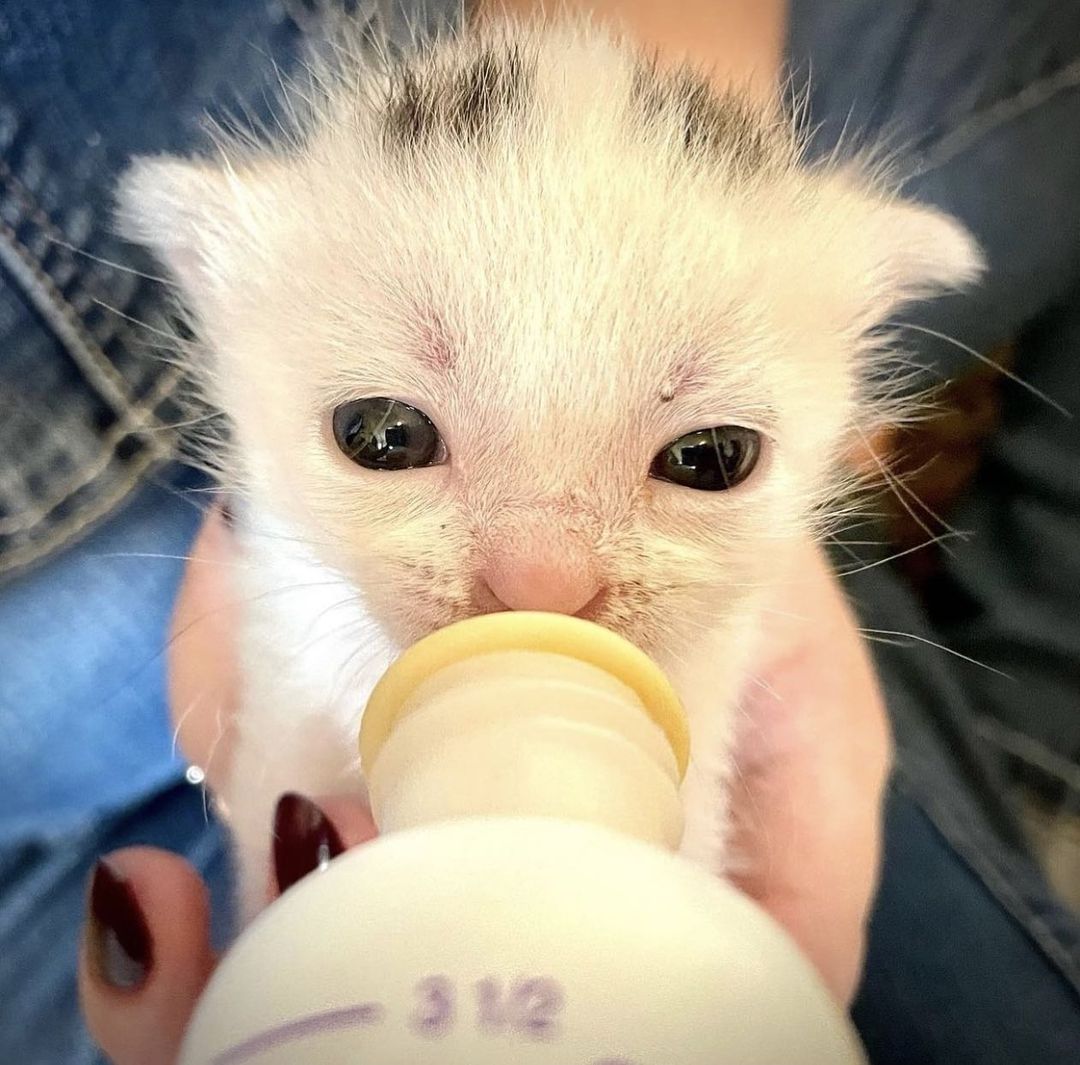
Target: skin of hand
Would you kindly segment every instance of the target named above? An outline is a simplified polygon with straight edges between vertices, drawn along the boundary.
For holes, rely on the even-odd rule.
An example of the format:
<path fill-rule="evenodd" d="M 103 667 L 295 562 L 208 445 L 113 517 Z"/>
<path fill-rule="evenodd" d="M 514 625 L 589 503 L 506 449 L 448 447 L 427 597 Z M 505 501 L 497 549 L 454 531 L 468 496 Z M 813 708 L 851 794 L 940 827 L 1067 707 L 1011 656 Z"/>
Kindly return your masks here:
<path fill-rule="evenodd" d="M 708 73 L 718 85 L 738 84 L 763 101 L 774 100 L 784 45 L 788 0 L 680 0 L 676 6 L 661 0 L 476 0 L 468 6 L 474 20 L 507 15 L 529 17 L 586 12 L 598 20 L 622 28 L 655 52 L 661 64 L 675 64 L 686 61 Z"/>
<path fill-rule="evenodd" d="M 862 960 L 866 919 L 875 887 L 880 855 L 880 802 L 890 760 L 890 743 L 883 703 L 871 663 L 848 606 L 821 552 L 808 544 L 782 599 L 769 612 L 768 649 L 744 695 L 733 792 L 735 882 L 783 925 L 817 968 L 838 1002 L 846 1004 L 854 992 Z M 97 933 L 89 925 L 80 954 L 79 990 L 89 1029 L 115 1065 L 172 1065 L 192 1009 L 216 962 L 209 944 L 209 914 L 205 887 L 191 868 L 177 856 L 147 848 L 130 848 L 108 856 L 109 867 L 133 896 L 148 933 L 150 961 L 141 984 L 126 990 L 108 986 L 91 945 Z M 170 694 L 181 746 L 193 763 L 206 767 L 209 787 L 227 771 L 236 682 L 231 640 L 237 608 L 228 577 L 233 560 L 232 535 L 217 511 L 206 522 L 196 542 L 176 610 L 170 652 Z M 315 799 L 346 847 L 363 844 L 376 834 L 369 812 L 354 800 L 340 796 Z"/>

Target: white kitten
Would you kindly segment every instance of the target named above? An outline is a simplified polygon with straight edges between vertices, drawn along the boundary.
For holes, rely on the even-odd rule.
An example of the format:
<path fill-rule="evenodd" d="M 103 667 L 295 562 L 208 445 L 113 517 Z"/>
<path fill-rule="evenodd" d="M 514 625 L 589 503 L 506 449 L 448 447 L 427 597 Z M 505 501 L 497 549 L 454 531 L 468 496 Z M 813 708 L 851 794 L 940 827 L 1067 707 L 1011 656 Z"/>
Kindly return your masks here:
<path fill-rule="evenodd" d="M 212 160 L 138 160 L 120 192 L 123 231 L 154 250 L 177 279 L 202 349 L 195 370 L 232 427 L 223 480 L 244 502 L 244 692 L 238 753 L 223 799 L 236 833 L 247 913 L 263 904 L 272 806 L 285 789 L 314 794 L 363 788 L 356 750 L 359 715 L 370 687 L 398 648 L 458 618 L 501 607 L 578 611 L 620 632 L 657 657 L 675 680 L 691 716 L 694 758 L 687 786 L 687 852 L 722 870 L 730 731 L 764 606 L 800 540 L 821 526 L 851 432 L 871 425 L 882 408 L 869 372 L 880 367 L 882 340 L 871 332 L 898 303 L 972 280 L 980 258 L 965 231 L 935 211 L 901 201 L 857 164 L 804 165 L 792 122 L 687 73 L 663 74 L 606 32 L 581 23 L 544 29 L 508 24 L 437 45 L 401 65 L 381 63 L 357 44 L 342 46 L 334 68 L 317 71 L 289 138 L 264 148 L 225 139 Z"/>

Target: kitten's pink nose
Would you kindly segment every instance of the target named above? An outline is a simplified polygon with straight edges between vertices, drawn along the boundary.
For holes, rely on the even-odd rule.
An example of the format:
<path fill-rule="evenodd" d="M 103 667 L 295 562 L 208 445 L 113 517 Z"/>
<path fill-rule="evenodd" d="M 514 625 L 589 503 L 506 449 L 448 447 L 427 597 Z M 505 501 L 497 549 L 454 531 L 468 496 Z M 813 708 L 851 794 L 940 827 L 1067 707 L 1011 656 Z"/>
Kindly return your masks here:
<path fill-rule="evenodd" d="M 501 603 L 512 610 L 548 611 L 576 615 L 600 595 L 600 583 L 588 567 L 571 559 L 527 559 L 519 557 L 505 557 L 492 561 L 484 575 L 487 585 Z"/>

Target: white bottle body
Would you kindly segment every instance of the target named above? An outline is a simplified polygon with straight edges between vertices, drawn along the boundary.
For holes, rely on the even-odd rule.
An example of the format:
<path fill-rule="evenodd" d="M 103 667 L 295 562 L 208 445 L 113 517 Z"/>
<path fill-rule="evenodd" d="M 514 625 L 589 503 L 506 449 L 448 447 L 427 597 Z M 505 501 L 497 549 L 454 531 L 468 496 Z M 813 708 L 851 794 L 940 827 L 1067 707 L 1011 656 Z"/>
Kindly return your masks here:
<path fill-rule="evenodd" d="M 196 1010 L 179 1065 L 590 1065 L 853 1065 L 864 1060 L 849 1025 L 795 945 L 765 913 L 729 885 L 674 855 L 599 826 L 537 817 L 470 817 L 397 832 L 343 856 L 292 889 L 255 921 L 225 958 Z"/>

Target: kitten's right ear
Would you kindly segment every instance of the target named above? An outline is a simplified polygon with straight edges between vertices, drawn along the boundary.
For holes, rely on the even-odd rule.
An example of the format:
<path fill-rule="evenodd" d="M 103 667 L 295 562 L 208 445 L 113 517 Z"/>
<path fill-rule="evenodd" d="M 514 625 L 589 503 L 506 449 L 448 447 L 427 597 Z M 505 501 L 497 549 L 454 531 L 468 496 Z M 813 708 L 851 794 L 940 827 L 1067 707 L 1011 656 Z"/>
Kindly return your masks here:
<path fill-rule="evenodd" d="M 136 158 L 121 178 L 116 192 L 117 206 L 116 218 L 118 231 L 124 238 L 147 247 L 167 268 L 189 298 L 198 303 L 208 296 L 222 280 L 222 251 L 228 247 L 227 233 L 234 234 L 240 190 L 237 176 L 204 162 L 161 156 Z"/>

